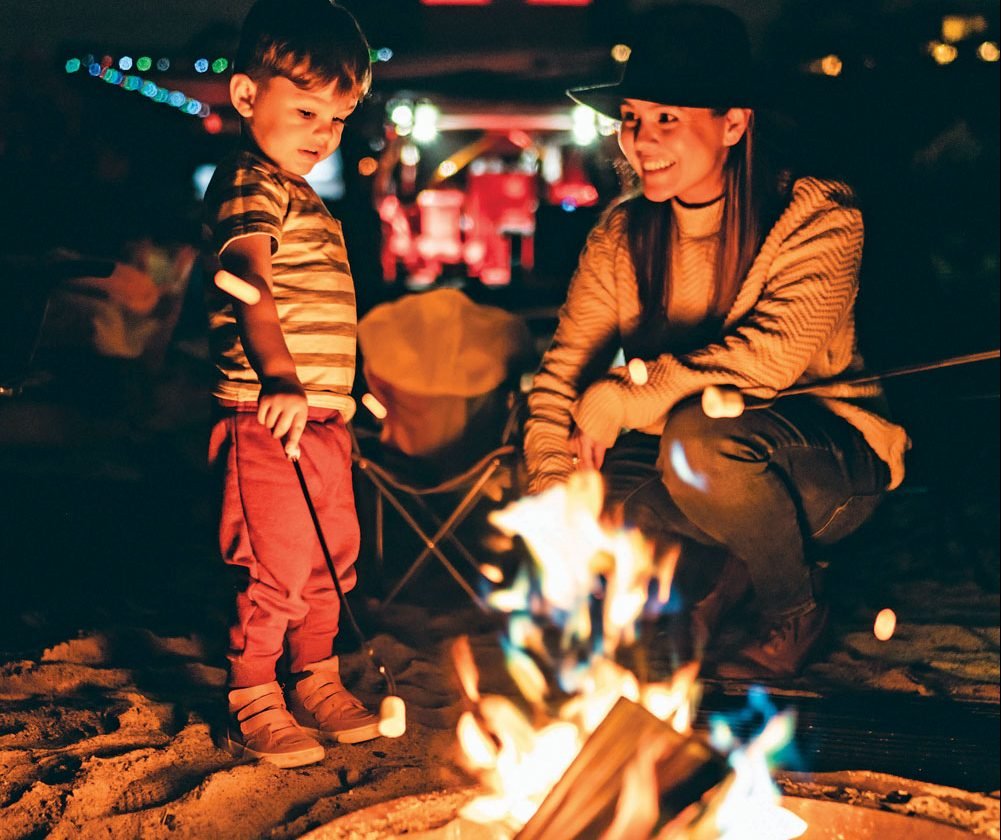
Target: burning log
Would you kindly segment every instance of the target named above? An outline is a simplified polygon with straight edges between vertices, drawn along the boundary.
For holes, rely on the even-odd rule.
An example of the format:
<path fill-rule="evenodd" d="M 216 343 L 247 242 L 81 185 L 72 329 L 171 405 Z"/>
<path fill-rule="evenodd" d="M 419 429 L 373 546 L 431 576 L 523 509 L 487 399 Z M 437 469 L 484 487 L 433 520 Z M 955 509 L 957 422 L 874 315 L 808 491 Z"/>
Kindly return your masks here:
<path fill-rule="evenodd" d="M 539 840 L 558 837 L 600 838 L 612 822 L 622 786 L 623 773 L 636 756 L 640 746 L 656 739 L 665 746 L 654 766 L 659 794 L 659 818 L 662 825 L 699 799 L 727 775 L 726 759 L 713 750 L 701 736 L 693 733 L 681 734 L 637 704 L 622 697 L 586 742 L 580 752 L 525 826 L 516 836 L 516 840 Z"/>

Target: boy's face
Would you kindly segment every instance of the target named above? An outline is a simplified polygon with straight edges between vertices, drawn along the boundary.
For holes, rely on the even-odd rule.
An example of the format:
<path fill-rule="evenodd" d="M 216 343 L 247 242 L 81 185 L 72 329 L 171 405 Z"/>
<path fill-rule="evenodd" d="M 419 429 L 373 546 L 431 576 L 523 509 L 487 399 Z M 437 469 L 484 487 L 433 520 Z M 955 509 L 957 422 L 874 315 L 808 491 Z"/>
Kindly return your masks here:
<path fill-rule="evenodd" d="M 243 74 L 235 74 L 231 81 L 230 91 L 233 105 L 243 118 L 256 144 L 275 164 L 292 173 L 302 176 L 308 174 L 317 163 L 331 155 L 339 147 L 345 120 L 358 105 L 358 92 L 340 93 L 333 82 L 324 87 L 302 89 L 286 77 L 278 76 L 258 82 Z"/>

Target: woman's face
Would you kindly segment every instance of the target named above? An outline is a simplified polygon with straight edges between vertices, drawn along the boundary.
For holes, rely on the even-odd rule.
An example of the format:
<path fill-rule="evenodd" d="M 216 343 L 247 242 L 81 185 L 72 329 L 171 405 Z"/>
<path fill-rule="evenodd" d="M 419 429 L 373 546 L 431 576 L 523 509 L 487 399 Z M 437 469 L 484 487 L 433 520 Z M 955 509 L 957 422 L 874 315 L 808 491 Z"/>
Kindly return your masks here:
<path fill-rule="evenodd" d="M 688 204 L 710 201 L 723 193 L 723 172 L 729 149 L 739 141 L 746 131 L 751 112 L 747 109 L 733 108 L 720 115 L 710 108 L 677 107 L 641 100 L 625 99 L 621 106 L 621 126 L 619 132 L 619 144 L 627 160 L 641 180 L 643 194 L 649 201 L 662 202 L 677 197 Z"/>

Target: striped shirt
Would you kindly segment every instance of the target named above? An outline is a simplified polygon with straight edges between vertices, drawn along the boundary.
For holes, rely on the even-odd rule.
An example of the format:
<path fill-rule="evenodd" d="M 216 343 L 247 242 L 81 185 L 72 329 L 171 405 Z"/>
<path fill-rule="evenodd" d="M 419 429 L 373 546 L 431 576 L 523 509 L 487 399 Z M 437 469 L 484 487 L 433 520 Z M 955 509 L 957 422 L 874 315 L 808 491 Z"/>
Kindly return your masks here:
<path fill-rule="evenodd" d="M 207 241 L 215 259 L 236 239 L 255 234 L 267 234 L 272 240 L 271 290 L 274 297 L 282 332 L 310 406 L 339 409 L 348 420 L 356 408 L 350 394 L 354 380 L 356 336 L 356 300 L 341 227 L 306 181 L 287 172 L 252 151 L 243 148 L 227 157 L 217 168 L 206 193 L 204 204 Z M 258 400 L 261 384 L 244 351 L 231 298 L 213 287 L 207 290 L 211 352 L 218 374 L 212 395 L 223 401 L 250 402 Z"/>
<path fill-rule="evenodd" d="M 534 380 L 525 435 L 525 454 L 532 493 L 569 476 L 573 466 L 567 444 L 572 421 L 602 445 L 611 446 L 624 427 L 659 435 L 672 408 L 682 400 L 700 393 L 709 385 L 737 387 L 753 398 L 768 399 L 787 387 L 865 370 L 856 343 L 854 310 L 863 240 L 862 218 L 849 189 L 840 183 L 807 178 L 795 182 L 790 202 L 765 239 L 726 318 L 720 339 L 685 350 L 651 346 L 651 336 L 641 326 L 641 307 L 628 242 L 624 209 L 611 211 L 590 234 L 568 292 L 553 341 Z M 878 382 L 852 386 L 831 386 L 817 394 L 826 406 L 858 429 L 872 449 L 890 467 L 892 489 L 904 479 L 903 455 L 910 443 L 904 430 L 883 417 L 876 406 L 882 393 Z M 712 221 L 683 213 L 679 219 L 681 254 L 673 254 L 674 281 L 684 292 L 670 301 L 682 313 L 682 328 L 693 326 L 708 294 L 715 249 L 703 226 Z M 627 357 L 646 359 L 648 382 L 640 387 L 621 368 L 602 376 L 620 346 Z"/>

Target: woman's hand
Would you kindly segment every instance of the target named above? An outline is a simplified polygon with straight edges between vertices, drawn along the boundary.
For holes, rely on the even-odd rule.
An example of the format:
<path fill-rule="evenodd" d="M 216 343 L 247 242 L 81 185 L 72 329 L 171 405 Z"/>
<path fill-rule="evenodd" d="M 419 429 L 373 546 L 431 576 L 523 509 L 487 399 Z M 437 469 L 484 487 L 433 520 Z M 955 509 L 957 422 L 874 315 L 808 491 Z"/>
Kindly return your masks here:
<path fill-rule="evenodd" d="M 604 460 L 607 448 L 602 444 L 592 438 L 579 427 L 575 427 L 568 441 L 568 446 L 573 456 L 574 463 L 577 469 L 587 469 L 600 470 Z"/>

